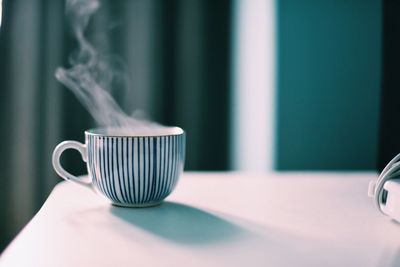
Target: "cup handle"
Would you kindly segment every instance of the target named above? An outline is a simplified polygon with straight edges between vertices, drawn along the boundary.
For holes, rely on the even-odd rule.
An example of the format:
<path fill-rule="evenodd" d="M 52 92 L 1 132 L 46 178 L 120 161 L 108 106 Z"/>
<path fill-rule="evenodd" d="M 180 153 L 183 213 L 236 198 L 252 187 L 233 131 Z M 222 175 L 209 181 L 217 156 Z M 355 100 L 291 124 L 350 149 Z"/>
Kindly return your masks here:
<path fill-rule="evenodd" d="M 79 151 L 81 155 L 84 162 L 87 162 L 87 150 L 86 145 L 76 141 L 64 141 L 55 147 L 52 157 L 52 161 L 53 167 L 57 174 L 65 180 L 74 182 L 89 188 L 92 189 L 92 182 L 89 180 L 82 179 L 75 176 L 66 171 L 61 165 L 60 161 L 60 157 L 63 152 L 68 149 L 75 149 Z"/>

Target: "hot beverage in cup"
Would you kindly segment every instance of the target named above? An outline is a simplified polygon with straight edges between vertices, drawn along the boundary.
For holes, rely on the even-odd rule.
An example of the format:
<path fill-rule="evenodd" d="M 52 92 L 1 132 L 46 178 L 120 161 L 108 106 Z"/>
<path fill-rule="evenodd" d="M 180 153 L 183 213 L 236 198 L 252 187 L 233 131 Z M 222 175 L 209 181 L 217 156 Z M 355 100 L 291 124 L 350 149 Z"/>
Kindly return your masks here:
<path fill-rule="evenodd" d="M 133 131 L 129 129 L 115 128 L 99 128 L 85 131 L 85 144 L 75 141 L 64 141 L 57 146 L 53 153 L 53 165 L 56 172 L 64 179 L 93 189 L 110 200 L 114 205 L 130 207 L 144 207 L 157 205 L 170 194 L 175 187 L 183 170 L 185 155 L 185 133 L 180 127 L 163 127 L 156 130 L 150 130 Z M 77 149 L 81 154 L 83 159 L 87 164 L 88 180 L 72 175 L 62 168 L 59 158 L 65 149 Z"/>

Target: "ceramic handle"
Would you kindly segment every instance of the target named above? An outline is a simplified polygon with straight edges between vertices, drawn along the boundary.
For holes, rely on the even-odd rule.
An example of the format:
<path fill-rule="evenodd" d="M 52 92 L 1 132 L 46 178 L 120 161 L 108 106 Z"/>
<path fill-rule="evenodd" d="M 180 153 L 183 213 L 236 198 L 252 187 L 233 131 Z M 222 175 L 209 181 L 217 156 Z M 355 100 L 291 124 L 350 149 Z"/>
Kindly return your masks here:
<path fill-rule="evenodd" d="M 92 189 L 92 182 L 89 180 L 85 180 L 77 177 L 73 175 L 68 172 L 61 166 L 60 161 L 60 157 L 63 152 L 68 149 L 75 149 L 79 151 L 81 155 L 84 162 L 87 162 L 87 150 L 86 145 L 76 141 L 65 141 L 57 145 L 57 146 L 54 150 L 52 158 L 52 163 L 55 170 L 58 175 L 64 179 L 68 181 L 71 181 Z"/>

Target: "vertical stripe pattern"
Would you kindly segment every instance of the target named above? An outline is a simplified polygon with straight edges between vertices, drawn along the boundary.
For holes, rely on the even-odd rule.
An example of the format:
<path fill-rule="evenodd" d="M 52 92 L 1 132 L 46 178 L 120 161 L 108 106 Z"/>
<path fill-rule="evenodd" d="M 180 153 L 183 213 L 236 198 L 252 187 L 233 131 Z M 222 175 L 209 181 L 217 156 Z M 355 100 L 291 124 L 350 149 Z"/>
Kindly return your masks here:
<path fill-rule="evenodd" d="M 97 188 L 101 192 L 115 204 L 130 204 L 137 205 L 149 203 L 158 202 L 162 200 L 169 195 L 176 185 L 180 174 L 183 170 L 185 154 L 185 134 L 165 136 L 133 137 L 112 137 L 96 135 L 90 133 L 86 135 L 86 141 L 88 152 L 88 171 L 92 179 L 93 183 Z"/>

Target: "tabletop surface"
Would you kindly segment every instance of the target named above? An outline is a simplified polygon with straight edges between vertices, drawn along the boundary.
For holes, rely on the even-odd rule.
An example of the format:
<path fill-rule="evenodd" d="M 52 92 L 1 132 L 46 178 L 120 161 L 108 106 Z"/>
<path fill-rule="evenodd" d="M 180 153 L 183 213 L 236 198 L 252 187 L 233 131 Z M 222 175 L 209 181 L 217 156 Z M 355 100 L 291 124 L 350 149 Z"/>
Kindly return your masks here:
<path fill-rule="evenodd" d="M 379 213 L 367 195 L 368 182 L 376 177 L 376 173 L 273 173 L 267 174 L 229 173 L 184 173 L 176 189 L 161 206 L 137 209 L 116 207 L 87 189 L 71 183 L 62 182 L 57 185 L 41 209 L 4 252 L 0 258 L 0 266 L 292 266 L 400 266 L 400 225 Z"/>

